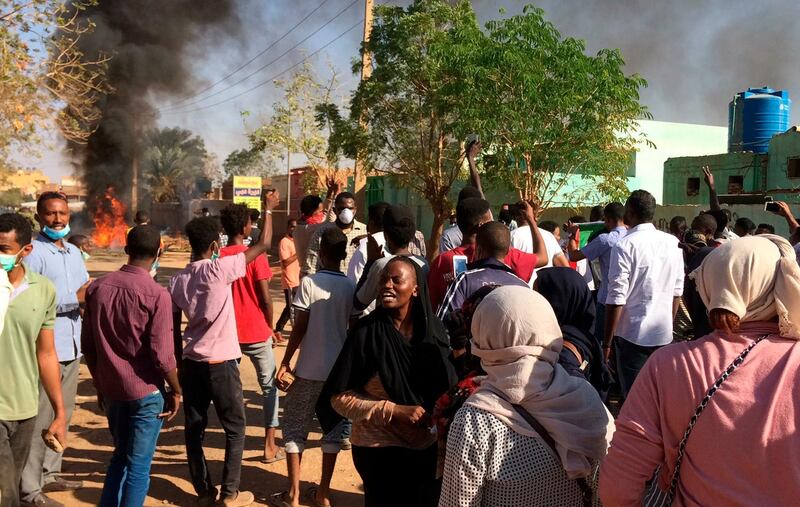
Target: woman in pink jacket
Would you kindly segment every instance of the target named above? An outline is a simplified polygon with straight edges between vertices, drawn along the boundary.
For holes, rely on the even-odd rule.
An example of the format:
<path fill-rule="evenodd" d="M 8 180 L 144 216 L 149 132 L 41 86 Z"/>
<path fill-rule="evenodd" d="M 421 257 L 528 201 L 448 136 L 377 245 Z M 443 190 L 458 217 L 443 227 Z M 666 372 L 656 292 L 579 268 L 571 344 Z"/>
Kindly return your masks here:
<path fill-rule="evenodd" d="M 714 332 L 696 341 L 671 345 L 655 353 L 642 370 L 620 414 L 609 452 L 601 467 L 600 496 L 605 506 L 642 505 L 643 497 L 651 501 L 645 505 L 724 506 L 765 506 L 798 505 L 800 501 L 800 402 L 800 272 L 794 251 L 787 241 L 774 235 L 740 238 L 715 249 L 692 275 L 707 309 Z"/>

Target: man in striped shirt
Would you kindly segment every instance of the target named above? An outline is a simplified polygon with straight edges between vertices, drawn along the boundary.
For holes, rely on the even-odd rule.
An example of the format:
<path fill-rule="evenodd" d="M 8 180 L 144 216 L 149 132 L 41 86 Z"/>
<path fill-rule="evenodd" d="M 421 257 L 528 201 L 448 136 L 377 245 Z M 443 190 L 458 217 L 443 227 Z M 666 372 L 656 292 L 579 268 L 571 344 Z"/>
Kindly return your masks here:
<path fill-rule="evenodd" d="M 181 388 L 178 380 L 173 339 L 172 305 L 169 293 L 152 279 L 160 253 L 160 233 L 153 225 L 140 225 L 131 229 L 127 237 L 128 262 L 117 271 L 100 278 L 87 289 L 85 314 L 81 340 L 84 355 L 98 393 L 98 401 L 106 413 L 115 448 L 110 459 L 100 505 L 142 505 L 147 495 L 151 463 L 163 421 L 172 419 L 177 414 L 181 399 Z M 172 391 L 165 394 L 165 380 Z"/>
<path fill-rule="evenodd" d="M 465 301 L 473 294 L 484 286 L 503 286 L 512 285 L 528 287 L 527 283 L 516 275 L 512 269 L 504 261 L 509 252 L 510 246 L 510 231 L 502 222 L 489 222 L 480 226 L 476 238 L 476 261 L 470 265 L 468 271 L 460 274 L 450 285 L 437 314 L 440 319 L 444 320 L 447 315 L 453 311 L 460 309 Z M 533 264 L 538 266 L 539 260 L 536 254 L 528 254 L 533 256 Z M 532 227 L 537 227 L 534 220 Z"/>

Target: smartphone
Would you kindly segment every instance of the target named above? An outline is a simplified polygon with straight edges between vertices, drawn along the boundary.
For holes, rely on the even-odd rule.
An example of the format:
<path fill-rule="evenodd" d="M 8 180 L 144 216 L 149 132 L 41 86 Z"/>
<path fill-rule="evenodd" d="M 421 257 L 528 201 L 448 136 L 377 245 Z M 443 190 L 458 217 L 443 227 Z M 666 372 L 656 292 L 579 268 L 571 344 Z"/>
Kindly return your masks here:
<path fill-rule="evenodd" d="M 472 133 L 467 136 L 465 142 L 466 146 L 470 146 L 472 144 L 476 142 L 480 142 L 480 137 L 477 133 Z"/>
<path fill-rule="evenodd" d="M 777 213 L 780 211 L 780 207 L 777 202 L 776 202 L 769 201 L 765 203 L 764 208 L 765 211 L 773 213 Z"/>
<path fill-rule="evenodd" d="M 462 273 L 467 271 L 467 267 L 468 261 L 467 257 L 464 255 L 455 255 L 453 258 L 453 269 L 454 277 L 458 277 Z"/>

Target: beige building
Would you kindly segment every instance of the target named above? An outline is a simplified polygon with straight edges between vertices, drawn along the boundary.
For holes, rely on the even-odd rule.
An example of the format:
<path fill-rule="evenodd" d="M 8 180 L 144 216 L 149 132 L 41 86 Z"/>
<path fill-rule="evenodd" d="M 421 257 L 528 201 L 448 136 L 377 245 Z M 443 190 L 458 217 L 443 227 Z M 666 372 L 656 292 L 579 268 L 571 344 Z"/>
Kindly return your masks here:
<path fill-rule="evenodd" d="M 0 180 L 0 191 L 5 191 L 17 188 L 21 190 L 23 194 L 28 195 L 37 196 L 45 186 L 50 183 L 50 179 L 43 173 L 39 170 L 18 170 Z"/>

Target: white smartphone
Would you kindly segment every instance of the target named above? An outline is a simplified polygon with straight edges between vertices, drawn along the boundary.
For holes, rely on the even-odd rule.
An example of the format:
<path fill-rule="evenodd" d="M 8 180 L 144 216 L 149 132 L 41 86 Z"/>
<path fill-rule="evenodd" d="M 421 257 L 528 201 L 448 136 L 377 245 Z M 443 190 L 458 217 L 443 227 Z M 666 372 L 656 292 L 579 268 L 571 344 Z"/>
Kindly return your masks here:
<path fill-rule="evenodd" d="M 467 257 L 464 255 L 455 255 L 453 258 L 453 271 L 454 277 L 458 277 L 462 273 L 467 271 L 467 267 L 468 261 Z"/>

